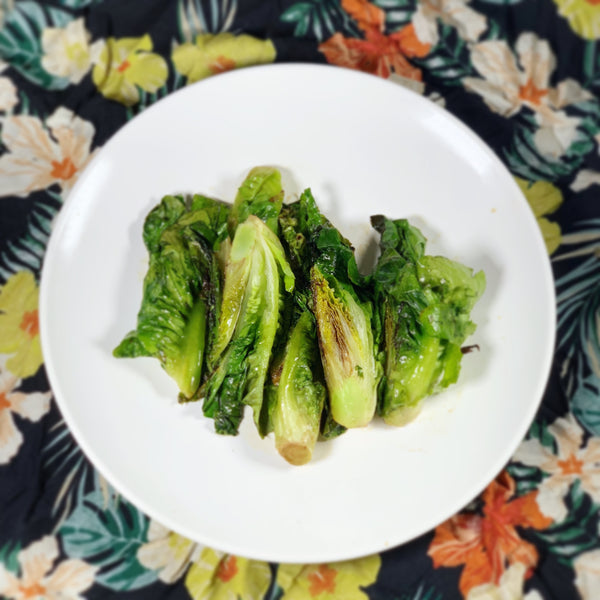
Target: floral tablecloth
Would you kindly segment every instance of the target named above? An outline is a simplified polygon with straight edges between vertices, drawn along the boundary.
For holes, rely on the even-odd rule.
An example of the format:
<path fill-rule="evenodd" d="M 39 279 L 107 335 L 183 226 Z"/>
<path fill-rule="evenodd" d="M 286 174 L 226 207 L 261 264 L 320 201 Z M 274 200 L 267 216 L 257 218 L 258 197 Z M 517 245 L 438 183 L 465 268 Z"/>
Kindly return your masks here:
<path fill-rule="evenodd" d="M 0 596 L 22 600 L 87 598 L 301 600 L 330 598 L 388 600 L 600 598 L 600 157 L 600 3 L 596 0 L 263 0 L 51 0 L 0 0 Z M 38 283 L 52 223 L 82 169 L 115 131 L 150 105 L 178 88 L 231 69 L 262 63 L 296 61 L 326 63 L 362 70 L 411 88 L 454 113 L 489 144 L 512 173 L 529 202 L 545 238 L 555 277 L 558 317 L 555 359 L 541 409 L 512 460 L 478 498 L 438 528 L 399 548 L 348 562 L 310 565 L 269 564 L 205 548 L 170 531 L 116 494 L 82 454 L 60 415 L 45 375 L 38 326 Z"/>

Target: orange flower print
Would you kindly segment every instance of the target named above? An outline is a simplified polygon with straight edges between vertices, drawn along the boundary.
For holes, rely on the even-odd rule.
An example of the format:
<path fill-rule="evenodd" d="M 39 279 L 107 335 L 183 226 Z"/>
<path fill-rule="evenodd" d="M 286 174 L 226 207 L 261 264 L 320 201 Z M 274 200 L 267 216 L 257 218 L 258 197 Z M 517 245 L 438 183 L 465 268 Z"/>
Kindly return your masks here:
<path fill-rule="evenodd" d="M 223 558 L 218 567 L 216 573 L 216 577 L 225 583 L 229 582 L 239 571 L 237 564 L 237 557 L 233 555 L 228 555 Z"/>
<path fill-rule="evenodd" d="M 36 117 L 28 115 L 12 115 L 3 120 L 2 133 L 2 140 L 8 151 L 0 158 L 0 196 L 13 195 L 26 195 L 33 191 L 44 189 L 57 183 L 64 195 L 71 189 L 81 171 L 88 163 L 92 156 L 90 150 L 95 128 L 91 123 L 82 119 L 66 108 L 60 106 L 44 123 Z"/>
<path fill-rule="evenodd" d="M 17 426 L 14 416 L 18 415 L 21 419 L 26 419 L 32 422 L 39 421 L 50 409 L 50 400 L 51 394 L 47 392 L 32 392 L 26 393 L 18 390 L 21 384 L 21 380 L 0 366 L 0 465 L 8 463 L 17 453 L 23 442 L 23 435 Z"/>
<path fill-rule="evenodd" d="M 428 551 L 435 568 L 465 565 L 459 581 L 460 592 L 466 597 L 470 590 L 478 586 L 489 583 L 498 585 L 502 576 L 510 565 L 517 563 L 524 565 L 528 571 L 536 566 L 539 557 L 535 546 L 520 538 L 516 527 L 543 529 L 551 524 L 552 520 L 541 513 L 536 502 L 537 491 L 513 499 L 516 484 L 507 472 L 503 472 L 488 487 L 482 494 L 483 506 L 482 514 L 474 513 L 460 513 L 436 528 L 435 534 Z"/>
<path fill-rule="evenodd" d="M 34 542 L 18 553 L 19 574 L 12 573 L 0 562 L 0 595 L 12 600 L 79 600 L 83 598 L 81 592 L 85 591 L 93 584 L 96 568 L 79 559 L 68 559 L 56 562 L 59 556 L 59 547 L 56 538 L 50 536 L 46 536 Z"/>
<path fill-rule="evenodd" d="M 333 594 L 336 588 L 336 577 L 338 572 L 334 569 L 325 564 L 322 564 L 314 571 L 308 574 L 307 578 L 309 582 L 309 592 L 312 597 L 315 597 L 325 592 Z"/>
<path fill-rule="evenodd" d="M 524 32 L 516 40 L 514 50 L 503 40 L 486 40 L 473 45 L 471 49 L 471 62 L 481 77 L 466 77 L 461 81 L 466 90 L 478 94 L 492 111 L 506 117 L 511 117 L 526 107 L 532 111 L 538 128 L 534 136 L 534 142 L 538 150 L 545 155 L 557 157 L 564 154 L 577 137 L 577 127 L 581 118 L 571 116 L 563 109 L 579 102 L 592 99 L 592 95 L 572 78 L 563 79 L 553 87 L 551 83 L 557 62 L 549 43 L 532 32 Z"/>
<path fill-rule="evenodd" d="M 384 11 L 365 0 L 342 0 L 342 7 L 353 18 L 364 33 L 364 38 L 347 38 L 338 32 L 320 45 L 319 49 L 325 56 L 329 63 L 359 70 L 387 78 L 393 73 L 420 82 L 423 76 L 420 70 L 409 63 L 408 58 L 425 57 L 432 45 L 420 41 L 411 22 L 398 31 L 388 35 L 384 34 L 385 24 L 385 15 Z"/>

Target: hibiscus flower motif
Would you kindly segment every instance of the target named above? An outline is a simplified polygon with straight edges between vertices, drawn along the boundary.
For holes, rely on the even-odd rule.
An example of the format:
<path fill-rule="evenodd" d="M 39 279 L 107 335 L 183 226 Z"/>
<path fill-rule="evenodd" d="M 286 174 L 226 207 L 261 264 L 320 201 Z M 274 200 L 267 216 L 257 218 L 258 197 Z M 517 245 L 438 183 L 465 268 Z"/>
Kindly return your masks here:
<path fill-rule="evenodd" d="M 387 79 L 392 73 L 418 81 L 422 80 L 422 71 L 409 63 L 407 58 L 422 57 L 428 55 L 431 45 L 420 40 L 412 23 L 389 35 L 385 35 L 385 11 L 365 0 L 342 0 L 342 7 L 356 22 L 364 34 L 364 38 L 347 38 L 338 32 L 320 45 L 319 49 L 330 63 L 374 74 Z"/>
<path fill-rule="evenodd" d="M 189 84 L 216 74 L 237 68 L 254 65 L 272 63 L 276 56 L 276 50 L 271 40 L 261 40 L 249 35 L 236 35 L 229 33 L 220 33 L 218 34 L 201 34 L 196 36 L 195 43 L 186 42 L 178 46 L 173 50 L 172 59 L 177 71 L 186 77 Z"/>
<path fill-rule="evenodd" d="M 139 88 L 152 94 L 164 85 L 168 76 L 168 67 L 166 61 L 158 54 L 151 52 L 153 44 L 149 34 L 138 38 L 107 39 L 95 62 L 92 74 L 92 78 L 99 91 L 107 98 L 117 101 L 127 106 L 135 105 L 140 99 Z"/>
<path fill-rule="evenodd" d="M 554 0 L 558 7 L 559 14 L 567 19 L 571 28 L 579 35 L 588 40 L 597 40 L 600 36 L 600 4 L 594 0 Z"/>
<path fill-rule="evenodd" d="M 53 564 L 60 555 L 56 538 L 47 535 L 19 552 L 17 557 L 20 568 L 20 575 L 14 574 L 0 562 L 0 594 L 11 600 L 81 600 L 81 593 L 93 585 L 96 569 L 82 560 L 70 559 L 61 562 L 53 568 Z"/>
<path fill-rule="evenodd" d="M 592 98 L 591 94 L 582 88 L 578 82 L 572 79 L 565 79 L 552 89 L 549 82 L 556 65 L 556 59 L 547 41 L 540 40 L 535 33 L 527 32 L 520 35 L 516 43 L 516 57 L 504 40 L 489 40 L 474 45 L 471 54 L 472 63 L 483 78 L 467 77 L 462 80 L 465 88 L 480 95 L 491 110 L 506 117 L 513 116 L 526 106 L 533 111 L 539 128 L 534 137 L 536 145 L 541 152 L 548 155 L 559 156 L 565 152 L 574 140 L 579 119 L 567 115 L 562 109 L 568 106 Z"/>
<path fill-rule="evenodd" d="M 600 438 L 591 436 L 585 445 L 583 445 L 584 432 L 571 413 L 566 417 L 561 417 L 548 427 L 548 432 L 554 437 L 556 444 L 556 452 L 545 446 L 538 440 L 534 438 L 524 441 L 519 447 L 513 458 L 526 465 L 539 468 L 546 476 L 538 486 L 537 502 L 541 512 L 556 521 L 562 521 L 567 515 L 568 511 L 564 499 L 571 485 L 579 480 L 582 490 L 589 494 L 596 504 L 600 504 Z"/>
<path fill-rule="evenodd" d="M 536 566 L 539 557 L 535 546 L 519 537 L 516 527 L 543 529 L 551 524 L 552 520 L 541 514 L 536 502 L 537 492 L 532 492 L 514 499 L 515 483 L 507 472 L 502 472 L 499 477 L 488 486 L 482 495 L 483 505 L 482 514 L 474 513 L 460 513 L 437 527 L 428 551 L 436 569 L 443 566 L 450 567 L 465 565 L 458 584 L 464 597 L 474 588 L 489 583 L 499 585 L 502 576 L 510 565 L 521 563 L 529 570 Z"/>
<path fill-rule="evenodd" d="M 90 46 L 90 35 L 85 27 L 83 17 L 70 22 L 63 28 L 47 28 L 43 30 L 41 41 L 44 54 L 41 61 L 42 66 L 48 73 L 67 79 L 74 84 L 78 84 L 89 71 L 93 62 L 98 60 L 104 42 L 98 41 Z"/>
<path fill-rule="evenodd" d="M 50 392 L 43 393 L 39 392 L 28 393 L 17 391 L 22 381 L 9 372 L 0 368 L 0 464 L 6 464 L 18 451 L 23 441 L 23 435 L 15 425 L 13 414 L 34 422 L 38 421 L 49 411 L 51 394 Z"/>
<path fill-rule="evenodd" d="M 340 598 L 347 600 L 368 600 L 368 595 L 361 589 L 375 582 L 381 566 L 381 557 L 376 554 L 363 558 L 336 563 L 307 565 L 285 564 L 279 565 L 277 575 L 277 584 L 285 591 L 281 600 L 311 600 L 315 598 L 329 599 Z"/>
<path fill-rule="evenodd" d="M 28 377 L 35 374 L 43 362 L 39 333 L 38 306 L 38 287 L 33 274 L 29 271 L 19 271 L 11 276 L 0 289 L 0 352 L 8 355 L 6 362 L 6 368 L 17 377 L 21 378 Z"/>
<path fill-rule="evenodd" d="M 92 157 L 90 149 L 95 130 L 93 125 L 77 116 L 72 111 L 60 106 L 43 124 L 39 118 L 28 115 L 13 115 L 3 119 L 2 141 L 7 151 L 0 159 L 0 196 L 15 195 L 24 196 L 33 191 L 45 189 L 57 183 L 65 196 L 77 179 L 80 172 L 88 163 Z"/>
<path fill-rule="evenodd" d="M 190 567 L 185 578 L 185 587 L 193 600 L 230 600 L 234 598 L 238 600 L 263 600 L 271 582 L 271 571 L 268 563 L 224 553 L 207 548 L 203 548 L 199 557 Z"/>
<path fill-rule="evenodd" d="M 421 0 L 417 5 L 417 9 L 411 20 L 418 38 L 422 42 L 435 46 L 439 42 L 438 25 L 438 20 L 445 24 L 455 28 L 461 38 L 474 43 L 486 29 L 487 25 L 486 17 L 468 6 L 469 0 Z"/>

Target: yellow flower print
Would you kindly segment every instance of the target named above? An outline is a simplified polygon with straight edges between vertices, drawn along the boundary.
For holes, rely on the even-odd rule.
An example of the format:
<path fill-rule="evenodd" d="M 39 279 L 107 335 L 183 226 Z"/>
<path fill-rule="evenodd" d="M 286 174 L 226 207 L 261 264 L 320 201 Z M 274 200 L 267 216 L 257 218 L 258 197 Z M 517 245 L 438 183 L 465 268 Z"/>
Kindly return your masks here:
<path fill-rule="evenodd" d="M 600 3 L 596 0 L 555 0 L 560 15 L 566 18 L 570 26 L 577 34 L 586 39 L 591 40 L 600 38 Z"/>
<path fill-rule="evenodd" d="M 277 584 L 285 591 L 281 600 L 332 600 L 340 598 L 347 600 L 368 600 L 368 595 L 361 589 L 375 582 L 381 565 L 381 559 L 378 554 L 363 558 L 349 561 L 316 565 L 305 565 L 281 564 L 278 569 L 277 578 Z"/>
<path fill-rule="evenodd" d="M 6 368 L 17 377 L 28 377 L 36 373 L 43 361 L 39 333 L 38 310 L 38 289 L 37 284 L 32 273 L 28 271 L 20 271 L 10 277 L 4 286 L 0 287 L 0 353 L 11 355 L 6 362 Z"/>
<path fill-rule="evenodd" d="M 249 35 L 236 35 L 229 33 L 220 33 L 218 34 L 201 34 L 196 37 L 195 43 L 184 43 L 173 50 L 172 59 L 177 71 L 187 77 L 188 83 L 196 82 L 209 76 L 233 69 L 253 65 L 270 63 L 275 60 L 276 52 L 274 45 L 270 40 L 261 40 Z"/>
<path fill-rule="evenodd" d="M 39 421 L 50 409 L 50 400 L 51 394 L 47 392 L 36 392 L 26 393 L 17 390 L 21 384 L 21 380 L 5 370 L 0 369 L 0 464 L 7 464 L 18 451 L 23 441 L 23 436 L 17 427 L 13 418 L 14 414 L 33 422 Z"/>
<path fill-rule="evenodd" d="M 549 256 L 557 249 L 561 242 L 561 230 L 559 224 L 550 221 L 544 216 L 554 212 L 559 208 L 563 201 L 562 191 L 549 182 L 543 181 L 531 182 L 515 177 L 516 182 L 526 198 L 537 220 L 539 226 L 543 235 Z"/>
<path fill-rule="evenodd" d="M 42 48 L 44 52 L 41 63 L 43 68 L 49 73 L 56 76 L 66 78 L 73 84 L 78 84 L 88 72 L 93 61 L 97 59 L 102 48 L 102 42 L 96 42 L 90 46 L 90 35 L 84 25 L 84 19 L 80 18 L 70 22 L 63 28 L 45 28 L 42 33 Z"/>
<path fill-rule="evenodd" d="M 189 565 L 200 557 L 202 546 L 168 529 L 155 520 L 151 520 L 148 530 L 148 542 L 139 547 L 137 554 L 137 559 L 146 568 L 158 571 L 158 576 L 161 581 L 168 584 L 174 583 L 184 574 Z"/>
<path fill-rule="evenodd" d="M 151 52 L 153 45 L 149 34 L 139 38 L 107 39 L 92 72 L 92 78 L 99 91 L 107 98 L 118 101 L 125 105 L 130 106 L 136 104 L 139 100 L 139 88 L 150 93 L 157 91 L 165 83 L 168 76 L 168 67 L 166 61 L 159 55 Z"/>
<path fill-rule="evenodd" d="M 262 600 L 269 587 L 271 580 L 271 572 L 268 563 L 225 554 L 208 548 L 204 548 L 198 560 L 191 565 L 185 579 L 185 586 L 191 597 L 195 600 Z"/>
<path fill-rule="evenodd" d="M 52 567 L 59 555 L 58 543 L 53 536 L 45 536 L 19 552 L 17 557 L 20 568 L 20 577 L 9 571 L 0 562 L 0 595 L 10 600 L 82 600 L 81 593 L 93 584 L 96 568 L 79 559 L 67 559 Z"/>

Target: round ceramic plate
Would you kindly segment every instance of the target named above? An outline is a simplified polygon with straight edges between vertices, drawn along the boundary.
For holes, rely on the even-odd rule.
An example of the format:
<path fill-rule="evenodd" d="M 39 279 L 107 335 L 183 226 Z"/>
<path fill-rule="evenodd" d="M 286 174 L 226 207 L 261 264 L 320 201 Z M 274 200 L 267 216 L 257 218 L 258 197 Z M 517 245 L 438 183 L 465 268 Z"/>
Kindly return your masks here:
<path fill-rule="evenodd" d="M 549 371 L 554 341 L 554 295 L 550 266 L 535 219 L 513 179 L 489 148 L 464 125 L 431 101 L 388 81 L 340 68 L 304 65 L 280 65 L 251 68 L 220 75 L 175 93 L 144 111 L 110 139 L 79 179 L 57 221 L 46 256 L 41 285 L 41 332 L 46 368 L 61 412 L 83 450 L 114 487 L 142 510 L 175 531 L 217 549 L 249 557 L 282 562 L 336 561 L 385 550 L 426 532 L 462 508 L 497 475 L 524 436 L 540 402 Z M 292 200 L 306 187 L 311 187 L 320 207 L 355 245 L 365 269 L 375 256 L 369 216 L 380 212 L 392 218 L 408 218 L 428 236 L 428 253 L 440 253 L 487 273 L 487 289 L 472 315 L 479 328 L 468 341 L 481 349 L 464 357 L 459 383 L 427 401 L 418 419 L 402 429 L 377 422 L 317 446 L 310 465 L 291 467 L 278 456 L 270 437 L 261 440 L 247 418 L 238 437 L 217 436 L 212 421 L 203 417 L 200 403 L 177 405 L 177 388 L 154 359 L 114 359 L 111 350 L 135 324 L 147 261 L 141 233 L 145 215 L 165 194 L 198 192 L 231 201 L 250 167 L 270 164 L 282 170 L 287 200 Z"/>

